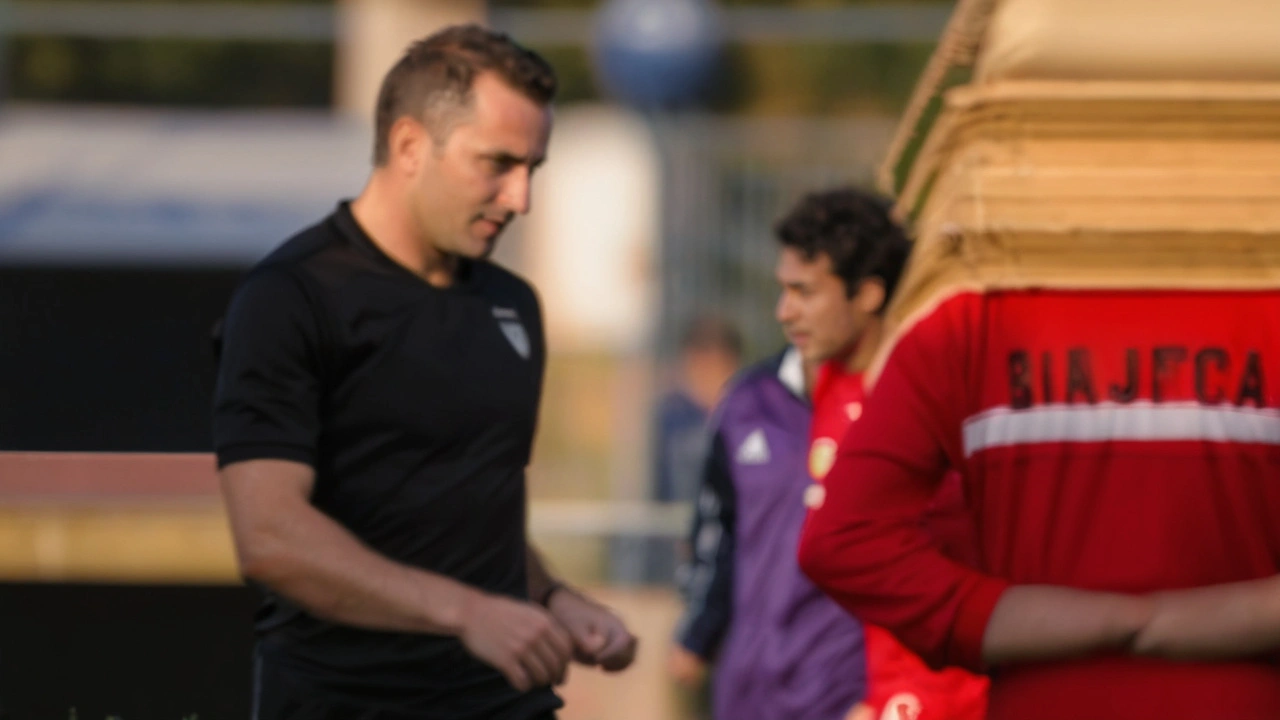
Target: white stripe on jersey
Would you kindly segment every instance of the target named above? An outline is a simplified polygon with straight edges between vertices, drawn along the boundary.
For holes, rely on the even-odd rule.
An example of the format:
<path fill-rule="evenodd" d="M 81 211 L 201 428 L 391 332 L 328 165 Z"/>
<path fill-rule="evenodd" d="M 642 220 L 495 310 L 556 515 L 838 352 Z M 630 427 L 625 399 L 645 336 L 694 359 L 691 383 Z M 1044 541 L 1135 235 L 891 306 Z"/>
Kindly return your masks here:
<path fill-rule="evenodd" d="M 963 425 L 964 454 L 967 458 L 986 449 L 1038 443 L 1128 441 L 1196 441 L 1280 445 L 1280 410 L 1221 405 L 1209 406 L 1191 402 L 1166 403 L 1136 402 L 1125 404 L 1105 402 L 1094 405 L 1051 404 L 1016 410 L 1007 406 L 995 408 L 968 418 Z"/>

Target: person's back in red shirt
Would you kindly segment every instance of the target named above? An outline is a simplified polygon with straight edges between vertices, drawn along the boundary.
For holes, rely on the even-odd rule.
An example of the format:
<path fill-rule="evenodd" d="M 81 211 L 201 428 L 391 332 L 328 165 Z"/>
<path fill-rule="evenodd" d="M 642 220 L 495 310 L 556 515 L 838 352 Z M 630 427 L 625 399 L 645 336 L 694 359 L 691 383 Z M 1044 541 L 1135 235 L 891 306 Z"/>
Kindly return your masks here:
<path fill-rule="evenodd" d="M 891 630 L 932 664 L 982 668 L 983 640 L 995 606 L 1011 585 L 1057 586 L 1134 595 L 1271 577 L 1280 569 L 1280 385 L 1271 377 L 1280 356 L 1280 291 L 1002 291 L 960 293 L 944 300 L 899 336 L 856 424 L 845 437 L 826 483 L 825 503 L 810 514 L 801 547 L 802 568 L 846 608 Z M 990 720 L 1104 720 L 1280 717 L 1280 667 L 1272 657 L 1211 662 L 1174 662 L 1114 653 L 1000 667 L 993 672 L 989 700 Z M 920 516 L 950 468 L 961 470 L 980 539 L 979 571 L 948 560 L 931 545 Z"/>

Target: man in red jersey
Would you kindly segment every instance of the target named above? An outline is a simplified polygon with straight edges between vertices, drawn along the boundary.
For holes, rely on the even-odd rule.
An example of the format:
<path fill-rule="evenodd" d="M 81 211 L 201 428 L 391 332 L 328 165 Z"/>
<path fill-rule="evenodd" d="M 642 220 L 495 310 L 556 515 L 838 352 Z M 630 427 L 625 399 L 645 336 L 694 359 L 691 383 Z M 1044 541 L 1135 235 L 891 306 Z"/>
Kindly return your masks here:
<path fill-rule="evenodd" d="M 899 227 L 889 218 L 883 200 L 854 190 L 840 189 L 807 196 L 776 228 L 781 247 L 777 271 L 782 290 L 776 313 L 790 341 L 810 364 L 822 364 L 812 395 L 813 413 L 809 467 L 812 476 L 819 484 L 835 458 L 837 441 L 862 412 L 862 373 L 876 351 L 881 329 L 880 314 L 899 276 L 910 245 Z M 864 624 L 869 693 L 851 717 L 873 720 L 978 720 L 984 716 L 986 679 L 955 668 L 934 672 L 884 630 Z M 934 541 L 967 559 L 973 544 L 971 525 L 962 507 L 963 497 L 948 487 L 947 501 L 936 505 L 935 520 L 949 519 L 953 522 L 933 522 Z M 820 505 L 823 485 L 814 484 L 806 495 L 806 505 Z"/>
<path fill-rule="evenodd" d="M 804 572 L 846 608 L 888 629 L 932 664 L 991 670 L 990 720 L 1104 719 L 1280 718 L 1280 668 L 1272 661 L 1280 642 L 1280 591 L 1276 578 L 1280 555 L 1280 392 L 1264 378 L 1280 356 L 1280 291 L 956 290 L 933 299 L 894 336 L 882 369 L 826 480 L 824 501 L 810 514 L 799 553 Z M 980 571 L 954 562 L 933 548 L 920 517 L 951 468 L 960 471 L 979 535 Z"/>

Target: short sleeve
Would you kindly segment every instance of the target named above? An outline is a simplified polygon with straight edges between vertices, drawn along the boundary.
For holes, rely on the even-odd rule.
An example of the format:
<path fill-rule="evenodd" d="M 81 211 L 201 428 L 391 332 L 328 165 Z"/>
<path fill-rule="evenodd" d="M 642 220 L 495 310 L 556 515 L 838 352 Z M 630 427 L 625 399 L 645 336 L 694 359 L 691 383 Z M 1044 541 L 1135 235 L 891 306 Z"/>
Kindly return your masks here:
<path fill-rule="evenodd" d="M 321 343 L 316 311 L 299 280 L 282 269 L 264 269 L 253 272 L 234 294 L 220 328 L 218 369 L 213 408 L 214 445 L 219 467 L 254 459 L 284 459 L 315 466 L 319 426 Z"/>

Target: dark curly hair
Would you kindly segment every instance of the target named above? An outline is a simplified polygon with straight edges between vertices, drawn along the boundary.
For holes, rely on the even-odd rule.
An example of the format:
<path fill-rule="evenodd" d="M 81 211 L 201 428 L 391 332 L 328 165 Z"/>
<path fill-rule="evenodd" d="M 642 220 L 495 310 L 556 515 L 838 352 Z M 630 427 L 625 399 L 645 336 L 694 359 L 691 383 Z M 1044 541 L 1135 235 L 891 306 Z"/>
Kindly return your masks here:
<path fill-rule="evenodd" d="M 449 27 L 412 44 L 384 78 L 376 104 L 374 164 L 382 167 L 389 157 L 389 134 L 392 126 L 400 117 L 409 116 L 425 121 L 437 142 L 442 142 L 460 111 L 468 109 L 473 99 L 472 89 L 475 78 L 483 72 L 494 72 L 509 86 L 541 106 L 549 105 L 556 95 L 558 82 L 554 70 L 544 58 L 512 40 L 508 35 L 473 24 Z"/>
<path fill-rule="evenodd" d="M 824 254 L 830 257 L 835 274 L 844 282 L 847 295 L 852 297 L 866 278 L 877 278 L 884 284 L 886 303 L 895 289 L 910 251 L 911 245 L 903 230 L 891 217 L 889 211 L 891 203 L 885 198 L 853 188 L 839 188 L 808 194 L 774 226 L 775 234 L 782 246 L 796 249 L 809 262 Z"/>

